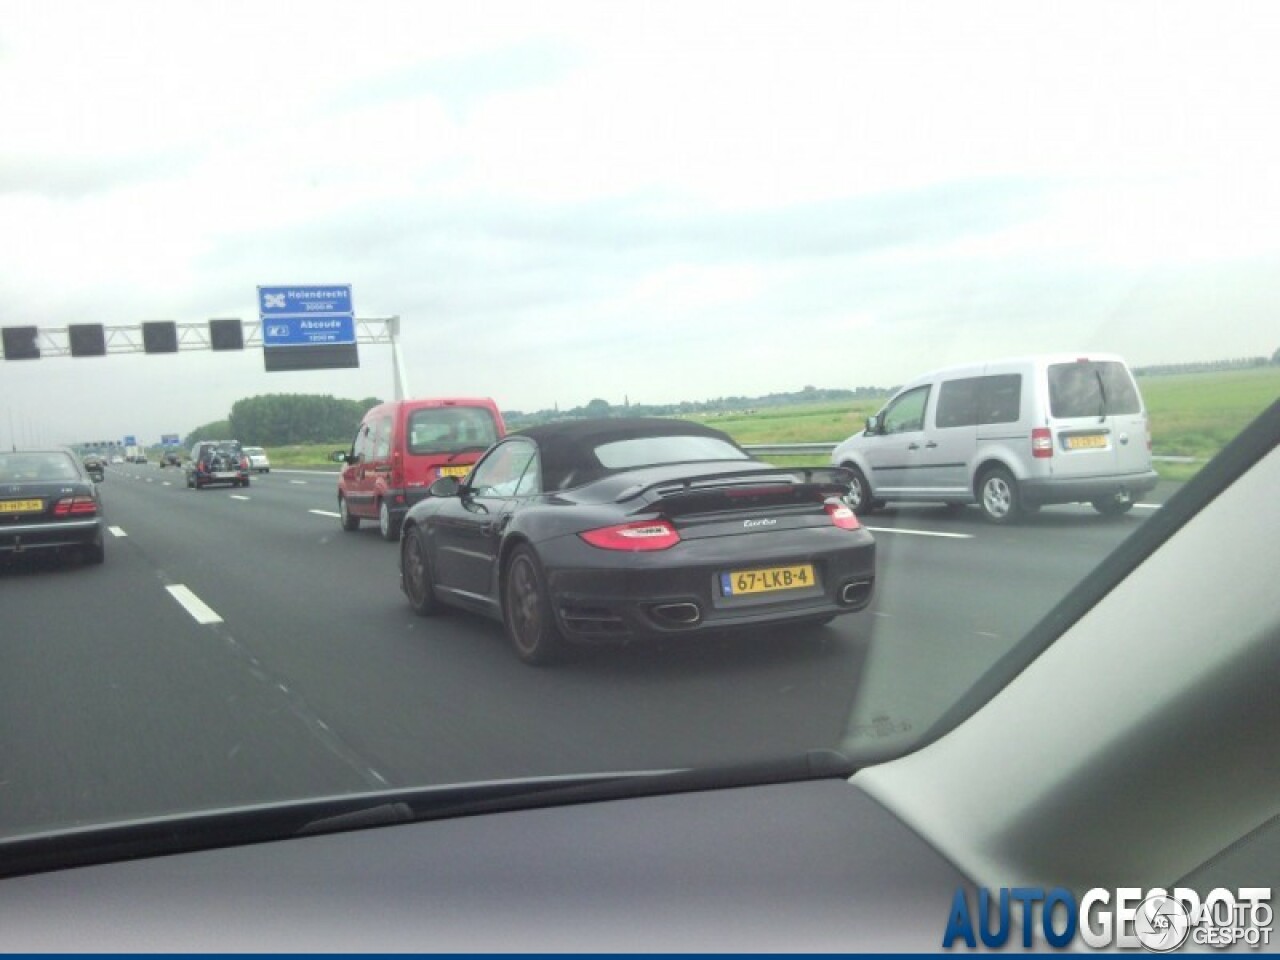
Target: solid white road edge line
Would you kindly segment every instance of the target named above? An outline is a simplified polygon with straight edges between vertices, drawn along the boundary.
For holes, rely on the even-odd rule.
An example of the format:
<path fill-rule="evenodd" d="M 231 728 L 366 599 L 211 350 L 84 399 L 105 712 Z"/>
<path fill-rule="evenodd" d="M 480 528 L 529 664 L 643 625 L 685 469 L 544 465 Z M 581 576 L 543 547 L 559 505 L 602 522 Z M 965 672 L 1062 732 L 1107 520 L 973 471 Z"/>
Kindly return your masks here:
<path fill-rule="evenodd" d="M 221 617 L 184 585 L 177 584 L 169 585 L 165 588 L 184 609 L 195 619 L 198 624 L 208 624 L 224 622 Z"/>
<path fill-rule="evenodd" d="M 905 528 L 887 528 L 866 526 L 863 528 L 876 533 L 897 533 L 922 536 L 959 539 L 973 539 L 974 535 L 970 534 L 930 531 Z"/>

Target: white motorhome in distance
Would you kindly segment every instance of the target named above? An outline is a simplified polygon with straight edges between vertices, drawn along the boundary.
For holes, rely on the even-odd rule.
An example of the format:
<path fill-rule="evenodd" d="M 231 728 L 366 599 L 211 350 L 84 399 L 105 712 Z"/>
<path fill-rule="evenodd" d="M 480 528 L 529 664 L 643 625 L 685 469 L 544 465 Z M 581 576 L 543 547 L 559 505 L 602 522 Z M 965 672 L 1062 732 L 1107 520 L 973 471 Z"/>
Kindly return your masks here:
<path fill-rule="evenodd" d="M 1154 488 L 1158 478 L 1152 467 L 1148 418 L 1139 389 L 1124 359 L 1113 354 L 1033 355 L 959 366 L 930 373 L 905 384 L 865 428 L 836 447 L 831 462 L 853 471 L 849 502 L 862 515 L 889 501 L 941 502 L 956 505 L 977 503 L 989 521 L 1006 524 L 1047 504 L 1087 502 L 1104 515 L 1122 515 L 1132 507 L 1135 497 Z"/>

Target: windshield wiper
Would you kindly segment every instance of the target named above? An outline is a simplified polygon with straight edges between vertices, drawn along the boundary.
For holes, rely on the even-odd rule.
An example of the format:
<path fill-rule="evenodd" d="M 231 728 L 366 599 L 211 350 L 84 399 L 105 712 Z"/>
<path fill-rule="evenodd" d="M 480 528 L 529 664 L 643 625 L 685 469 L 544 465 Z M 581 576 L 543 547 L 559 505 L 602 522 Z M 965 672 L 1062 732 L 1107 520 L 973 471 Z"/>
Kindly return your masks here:
<path fill-rule="evenodd" d="M 1107 405 L 1108 407 L 1106 388 L 1102 375 L 1099 369 L 1095 368 L 1094 372 L 1099 386 L 1101 399 L 1101 407 L 1099 417 L 1099 422 L 1105 422 L 1107 415 Z"/>

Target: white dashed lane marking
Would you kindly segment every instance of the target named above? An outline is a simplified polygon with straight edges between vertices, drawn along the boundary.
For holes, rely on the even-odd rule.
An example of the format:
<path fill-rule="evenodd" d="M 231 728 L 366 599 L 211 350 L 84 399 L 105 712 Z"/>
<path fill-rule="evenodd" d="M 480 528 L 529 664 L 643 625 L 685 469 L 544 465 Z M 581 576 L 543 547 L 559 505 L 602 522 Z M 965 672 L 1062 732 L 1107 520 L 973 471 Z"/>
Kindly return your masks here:
<path fill-rule="evenodd" d="M 184 585 L 169 585 L 165 588 L 184 609 L 195 619 L 198 624 L 210 624 L 223 622 L 223 618 L 213 610 Z"/>
<path fill-rule="evenodd" d="M 242 495 L 234 494 L 229 494 L 230 499 L 245 501 L 250 500 L 250 497 Z"/>
<path fill-rule="evenodd" d="M 333 518 L 340 518 L 340 513 L 318 509 L 310 509 L 308 512 L 316 515 Z"/>
<path fill-rule="evenodd" d="M 307 485 L 309 481 L 302 480 L 298 480 L 290 480 L 289 483 L 293 485 Z"/>
<path fill-rule="evenodd" d="M 108 529 L 113 536 L 120 538 L 127 537 L 127 533 L 121 527 L 115 526 L 109 526 Z"/>

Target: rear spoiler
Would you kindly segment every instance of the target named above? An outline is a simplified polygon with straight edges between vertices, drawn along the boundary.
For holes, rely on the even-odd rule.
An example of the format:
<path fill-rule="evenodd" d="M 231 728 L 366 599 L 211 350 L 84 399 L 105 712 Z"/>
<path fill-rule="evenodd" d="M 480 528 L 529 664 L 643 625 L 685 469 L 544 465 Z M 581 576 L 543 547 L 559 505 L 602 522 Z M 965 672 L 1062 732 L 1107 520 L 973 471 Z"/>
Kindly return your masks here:
<path fill-rule="evenodd" d="M 649 495 L 656 500 L 667 500 L 677 497 L 702 495 L 745 496 L 775 494 L 789 494 L 793 497 L 819 493 L 825 496 L 841 496 L 848 492 L 853 477 L 852 472 L 843 467 L 805 467 L 772 469 L 758 467 L 748 470 L 739 470 L 682 479 L 656 481 L 627 488 L 618 495 L 615 502 L 622 503 Z"/>

